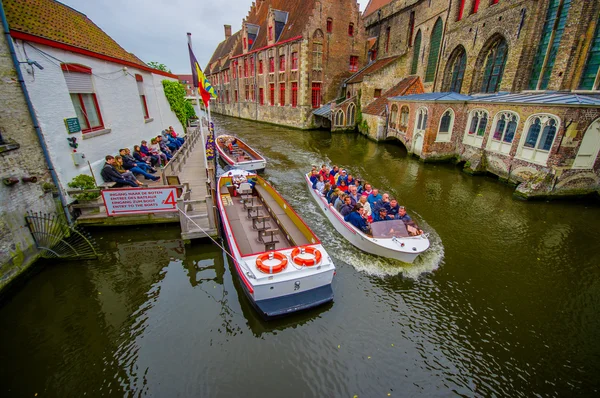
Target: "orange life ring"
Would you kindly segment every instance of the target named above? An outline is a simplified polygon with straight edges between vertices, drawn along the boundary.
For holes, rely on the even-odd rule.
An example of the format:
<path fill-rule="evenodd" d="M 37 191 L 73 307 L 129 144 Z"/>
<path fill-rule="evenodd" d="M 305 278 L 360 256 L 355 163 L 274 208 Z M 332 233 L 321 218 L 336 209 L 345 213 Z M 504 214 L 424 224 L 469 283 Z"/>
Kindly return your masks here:
<path fill-rule="evenodd" d="M 257 269 L 264 273 L 271 274 L 279 273 L 285 269 L 288 261 L 286 256 L 281 253 L 277 252 L 267 252 L 269 253 L 264 253 L 258 256 L 256 260 L 256 265 Z M 270 265 L 264 263 L 269 260 L 279 260 L 279 264 Z"/>
<path fill-rule="evenodd" d="M 321 261 L 322 257 L 321 252 L 317 249 L 313 247 L 306 247 L 300 248 L 296 247 L 291 254 L 292 259 L 295 264 L 305 266 L 312 266 L 316 265 Z M 308 254 L 312 254 L 313 258 L 303 258 L 299 256 L 301 255 Z"/>

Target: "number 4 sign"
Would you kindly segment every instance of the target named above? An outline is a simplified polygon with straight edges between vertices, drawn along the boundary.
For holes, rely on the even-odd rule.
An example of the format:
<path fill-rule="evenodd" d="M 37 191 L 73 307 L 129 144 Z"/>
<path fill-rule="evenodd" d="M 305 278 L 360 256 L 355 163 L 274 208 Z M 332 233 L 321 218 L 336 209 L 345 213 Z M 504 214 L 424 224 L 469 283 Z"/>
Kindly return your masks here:
<path fill-rule="evenodd" d="M 108 216 L 113 216 L 137 214 L 145 214 L 161 212 L 177 212 L 177 187 L 164 186 L 166 187 L 146 188 L 127 188 L 103 190 L 102 195 L 105 205 L 106 211 Z"/>

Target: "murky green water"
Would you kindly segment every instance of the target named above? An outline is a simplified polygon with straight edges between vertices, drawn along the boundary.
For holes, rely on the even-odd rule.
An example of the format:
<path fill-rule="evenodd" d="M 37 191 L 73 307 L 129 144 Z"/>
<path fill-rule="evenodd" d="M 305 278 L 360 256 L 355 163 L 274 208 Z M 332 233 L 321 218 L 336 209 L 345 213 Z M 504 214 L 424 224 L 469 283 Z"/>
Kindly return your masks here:
<path fill-rule="evenodd" d="M 48 264 L 24 286 L 5 299 L 0 308 L 0 394 L 5 397 L 138 396 L 171 397 L 300 397 L 475 396 L 598 396 L 600 387 L 600 207 L 596 204 L 558 202 L 530 203 L 512 200 L 511 189 L 487 177 L 470 177 L 447 165 L 424 165 L 413 159 L 398 145 L 372 143 L 359 136 L 297 131 L 230 119 L 219 119 L 218 130 L 236 132 L 268 157 L 267 179 L 274 184 L 319 235 L 339 268 L 334 282 L 335 302 L 319 310 L 268 323 L 259 320 L 247 301 L 225 256 L 218 248 L 203 241 L 185 245 L 178 239 L 178 228 L 160 226 L 95 232 L 104 254 L 99 262 Z M 432 251 L 410 267 L 361 253 L 345 242 L 324 219 L 303 184 L 302 175 L 311 164 L 337 163 L 392 193 L 432 235 Z"/>

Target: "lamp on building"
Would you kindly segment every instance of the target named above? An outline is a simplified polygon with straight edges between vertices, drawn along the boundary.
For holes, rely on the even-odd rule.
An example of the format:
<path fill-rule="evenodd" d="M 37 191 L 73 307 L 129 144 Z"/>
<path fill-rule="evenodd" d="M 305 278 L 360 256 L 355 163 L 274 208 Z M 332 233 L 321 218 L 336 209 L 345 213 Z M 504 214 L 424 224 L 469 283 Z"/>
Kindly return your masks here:
<path fill-rule="evenodd" d="M 43 70 L 44 68 L 43 66 L 36 61 L 32 60 L 28 58 L 26 61 L 18 62 L 21 63 L 26 63 L 31 66 L 36 66 L 38 69 Z"/>

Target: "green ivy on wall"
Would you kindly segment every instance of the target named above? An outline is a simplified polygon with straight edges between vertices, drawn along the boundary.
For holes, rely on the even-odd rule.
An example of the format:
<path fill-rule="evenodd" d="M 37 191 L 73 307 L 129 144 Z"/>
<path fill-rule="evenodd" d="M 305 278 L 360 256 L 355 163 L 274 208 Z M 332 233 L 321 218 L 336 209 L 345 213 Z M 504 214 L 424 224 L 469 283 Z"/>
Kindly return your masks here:
<path fill-rule="evenodd" d="M 195 111 L 191 103 L 185 99 L 186 91 L 184 87 L 180 82 L 176 81 L 163 80 L 162 82 L 164 89 L 165 95 L 170 105 L 172 111 L 174 112 L 181 123 L 184 130 L 185 130 L 188 124 L 188 119 L 192 118 L 196 116 Z"/>

